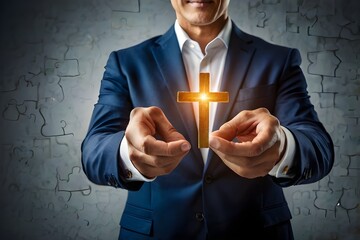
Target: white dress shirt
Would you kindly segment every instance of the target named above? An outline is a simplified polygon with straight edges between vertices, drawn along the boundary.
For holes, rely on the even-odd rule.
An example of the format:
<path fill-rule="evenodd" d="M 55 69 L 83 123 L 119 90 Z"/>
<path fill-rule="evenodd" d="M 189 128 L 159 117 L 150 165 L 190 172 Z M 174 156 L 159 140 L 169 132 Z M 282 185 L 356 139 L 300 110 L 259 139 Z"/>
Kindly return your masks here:
<path fill-rule="evenodd" d="M 231 21 L 229 18 L 223 29 L 214 40 L 208 43 L 205 49 L 205 53 L 203 53 L 198 43 L 192 40 L 176 21 L 174 26 L 179 45 L 181 51 L 184 64 L 190 89 L 191 92 L 199 92 L 199 74 L 203 72 L 210 73 L 210 90 L 213 92 L 219 91 L 221 84 L 224 67 L 231 33 L 232 25 Z M 269 173 L 269 174 L 278 178 L 283 177 L 287 178 L 292 177 L 287 174 L 292 165 L 295 152 L 295 141 L 291 132 L 284 127 L 282 127 L 285 133 L 285 139 L 281 142 L 286 142 L 286 149 L 283 157 L 273 168 Z M 134 167 L 129 157 L 128 150 L 128 146 L 126 138 L 124 137 L 121 143 L 120 149 L 121 163 L 126 170 L 132 172 L 129 175 L 127 180 L 132 181 L 153 181 L 155 179 L 147 179 Z M 210 103 L 209 129 L 212 129 L 216 112 L 217 102 Z M 200 148 L 203 160 L 205 162 L 208 154 L 209 148 Z M 196 121 L 198 127 L 198 103 L 194 101 L 193 105 Z"/>

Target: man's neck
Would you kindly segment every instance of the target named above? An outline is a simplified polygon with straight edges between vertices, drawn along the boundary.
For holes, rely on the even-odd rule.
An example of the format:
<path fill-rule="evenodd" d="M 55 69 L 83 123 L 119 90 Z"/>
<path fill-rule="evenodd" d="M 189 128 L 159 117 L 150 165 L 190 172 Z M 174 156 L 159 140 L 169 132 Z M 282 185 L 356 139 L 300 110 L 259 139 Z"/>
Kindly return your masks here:
<path fill-rule="evenodd" d="M 208 25 L 202 25 L 200 26 L 196 25 L 192 25 L 186 22 L 183 22 L 179 21 L 179 24 L 189 36 L 191 39 L 199 43 L 200 46 L 203 53 L 205 53 L 205 48 L 209 42 L 210 42 L 215 38 L 216 38 L 223 28 L 227 21 L 227 16 L 224 16 L 224 18 L 220 18 L 213 23 Z"/>

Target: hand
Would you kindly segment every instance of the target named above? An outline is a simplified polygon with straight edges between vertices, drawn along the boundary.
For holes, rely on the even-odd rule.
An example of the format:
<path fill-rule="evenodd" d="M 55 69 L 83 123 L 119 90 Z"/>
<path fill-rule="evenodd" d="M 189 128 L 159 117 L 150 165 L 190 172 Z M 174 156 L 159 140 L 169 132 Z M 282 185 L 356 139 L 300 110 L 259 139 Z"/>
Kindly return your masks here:
<path fill-rule="evenodd" d="M 280 126 L 278 119 L 270 114 L 268 110 L 264 108 L 260 108 L 252 111 L 242 111 L 231 120 L 220 127 L 220 129 L 210 134 L 210 140 L 209 138 L 210 147 L 222 160 L 227 166 L 240 176 L 247 178 L 254 178 L 266 175 L 281 158 L 285 147 L 286 138 L 284 133 Z M 233 138 L 237 138 L 238 142 L 233 142 Z"/>
<path fill-rule="evenodd" d="M 139 172 L 148 178 L 154 178 L 154 177 L 167 174 L 174 170 L 181 160 L 187 154 L 191 147 L 190 143 L 173 127 L 166 117 L 161 109 L 156 107 L 150 107 L 148 108 L 134 108 L 130 115 L 130 120 L 125 132 L 125 136 L 128 142 L 128 148 L 130 159 Z M 162 138 L 157 140 L 155 136 Z"/>

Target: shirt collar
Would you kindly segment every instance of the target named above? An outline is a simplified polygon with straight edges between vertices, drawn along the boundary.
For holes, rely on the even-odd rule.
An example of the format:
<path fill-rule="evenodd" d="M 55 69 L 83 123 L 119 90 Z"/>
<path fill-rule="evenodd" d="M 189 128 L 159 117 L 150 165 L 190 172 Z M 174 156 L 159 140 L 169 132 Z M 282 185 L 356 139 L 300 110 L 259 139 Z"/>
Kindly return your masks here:
<path fill-rule="evenodd" d="M 231 22 L 230 17 L 229 17 L 226 23 L 221 31 L 216 38 L 211 41 L 210 43 L 214 41 L 216 39 L 220 39 L 224 44 L 226 48 L 228 48 L 232 26 Z M 178 20 L 176 20 L 174 25 L 175 31 L 178 41 L 181 52 L 186 41 L 191 40 L 191 39 L 188 35 L 181 27 L 178 22 Z"/>

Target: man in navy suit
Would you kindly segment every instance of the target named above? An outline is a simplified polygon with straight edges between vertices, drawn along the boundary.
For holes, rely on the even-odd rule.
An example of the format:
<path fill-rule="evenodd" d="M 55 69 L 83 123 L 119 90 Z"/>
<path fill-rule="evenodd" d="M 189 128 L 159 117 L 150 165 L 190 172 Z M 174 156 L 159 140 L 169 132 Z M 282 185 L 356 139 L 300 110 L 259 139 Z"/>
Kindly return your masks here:
<path fill-rule="evenodd" d="M 329 173 L 333 164 L 334 153 L 332 141 L 319 120 L 307 92 L 305 78 L 300 68 L 301 58 L 297 50 L 271 44 L 241 31 L 228 17 L 228 7 L 230 0 L 171 0 L 177 19 L 174 25 L 164 35 L 152 38 L 138 45 L 111 53 L 101 84 L 98 102 L 95 106 L 88 133 L 82 145 L 82 160 L 84 171 L 93 183 L 128 189 L 128 198 L 120 223 L 121 227 L 119 239 L 293 239 L 290 221 L 291 216 L 281 187 L 315 182 Z M 197 103 L 177 103 L 176 96 L 178 91 L 199 91 L 199 73 L 210 73 L 212 92 L 227 91 L 230 97 L 229 103 L 211 103 L 209 148 L 197 148 L 197 138 L 199 117 Z"/>

